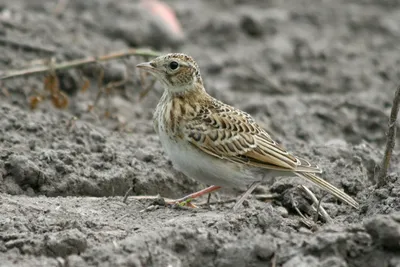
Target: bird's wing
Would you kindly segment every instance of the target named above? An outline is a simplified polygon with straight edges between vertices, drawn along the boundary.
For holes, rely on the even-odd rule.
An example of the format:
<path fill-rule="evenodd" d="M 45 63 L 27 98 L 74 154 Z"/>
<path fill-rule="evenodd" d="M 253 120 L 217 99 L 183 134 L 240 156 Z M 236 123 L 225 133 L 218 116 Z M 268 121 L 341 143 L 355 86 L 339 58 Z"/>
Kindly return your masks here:
<path fill-rule="evenodd" d="M 183 129 L 183 133 L 185 138 L 196 147 L 209 154 L 216 157 L 256 167 L 285 171 L 289 171 L 312 172 L 317 173 L 321 172 L 318 166 L 314 165 L 307 161 L 294 156 L 288 152 L 275 142 L 266 131 L 259 126 L 250 115 L 216 100 L 215 100 L 208 106 L 202 108 L 203 112 L 199 113 L 195 118 L 185 123 Z"/>
<path fill-rule="evenodd" d="M 186 139 L 196 147 L 212 156 L 251 166 L 281 171 L 290 171 L 303 178 L 312 182 L 321 188 L 329 192 L 341 200 L 358 209 L 360 205 L 347 194 L 314 174 L 322 172 L 318 166 L 314 165 L 307 161 L 294 156 L 277 144 L 270 136 L 267 132 L 257 125 L 250 115 L 220 102 L 215 100 L 210 107 L 203 107 L 202 111 L 193 119 L 186 122 L 183 128 L 183 134 Z"/>

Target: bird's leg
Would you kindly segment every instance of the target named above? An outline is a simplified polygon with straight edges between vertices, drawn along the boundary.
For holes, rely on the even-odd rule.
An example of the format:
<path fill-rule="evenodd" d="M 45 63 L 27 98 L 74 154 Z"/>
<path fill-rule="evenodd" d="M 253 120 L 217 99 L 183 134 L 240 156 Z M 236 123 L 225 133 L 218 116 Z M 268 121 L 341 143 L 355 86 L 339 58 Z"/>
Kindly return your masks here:
<path fill-rule="evenodd" d="M 207 199 L 207 204 L 209 204 L 211 199 L 211 193 L 209 193 Z"/>
<path fill-rule="evenodd" d="M 221 188 L 222 187 L 213 185 L 204 189 L 186 196 L 182 198 L 175 200 L 170 201 L 165 204 L 173 205 L 171 204 L 176 204 L 184 206 L 184 205 L 193 206 L 193 205 L 189 203 L 194 199 L 199 197 L 205 194 L 207 194 L 217 190 Z"/>
<path fill-rule="evenodd" d="M 219 203 L 220 199 L 218 192 L 210 192 L 209 194 L 208 192 L 207 202 L 208 206 L 211 201 L 211 198 L 213 194 L 217 197 L 217 200 Z"/>
<path fill-rule="evenodd" d="M 261 182 L 257 181 L 259 182 L 253 182 L 247 190 L 236 203 L 233 208 L 234 211 L 238 210 L 237 209 L 249 195 L 253 192 L 255 188 L 261 184 Z"/>

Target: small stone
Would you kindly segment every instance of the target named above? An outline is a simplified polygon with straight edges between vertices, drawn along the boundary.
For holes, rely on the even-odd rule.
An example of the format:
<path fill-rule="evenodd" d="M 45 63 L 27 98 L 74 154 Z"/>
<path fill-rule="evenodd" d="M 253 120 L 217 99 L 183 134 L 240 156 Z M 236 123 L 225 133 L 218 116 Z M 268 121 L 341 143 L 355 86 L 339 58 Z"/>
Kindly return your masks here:
<path fill-rule="evenodd" d="M 151 162 L 153 159 L 155 157 L 142 149 L 138 149 L 135 154 L 135 158 L 136 158 L 142 161 L 147 162 Z"/>
<path fill-rule="evenodd" d="M 275 241 L 269 237 L 260 237 L 260 240 L 257 240 L 255 246 L 254 244 L 253 252 L 257 258 L 263 261 L 270 261 L 273 256 L 273 255 L 277 248 L 277 245 Z"/>
<path fill-rule="evenodd" d="M 309 229 L 304 227 L 300 227 L 298 230 L 299 233 L 306 234 L 310 234 L 313 232 Z"/>
<path fill-rule="evenodd" d="M 105 141 L 105 139 L 103 135 L 97 131 L 93 130 L 90 133 L 91 140 L 92 138 L 94 141 L 103 142 Z"/>
<path fill-rule="evenodd" d="M 288 210 L 284 207 L 281 206 L 276 209 L 277 211 L 282 217 L 287 218 L 288 216 Z"/>
<path fill-rule="evenodd" d="M 26 129 L 28 132 L 36 132 L 38 129 L 38 125 L 34 122 L 29 122 L 28 124 L 27 122 Z"/>

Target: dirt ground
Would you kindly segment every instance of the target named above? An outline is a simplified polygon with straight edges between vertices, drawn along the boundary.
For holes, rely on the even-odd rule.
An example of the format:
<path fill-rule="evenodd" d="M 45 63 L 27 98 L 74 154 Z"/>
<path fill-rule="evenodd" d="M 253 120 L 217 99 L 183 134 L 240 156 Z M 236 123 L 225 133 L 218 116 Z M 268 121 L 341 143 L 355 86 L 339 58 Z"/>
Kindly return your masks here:
<path fill-rule="evenodd" d="M 105 54 L 133 47 L 148 47 L 164 52 L 182 52 L 192 55 L 200 66 L 208 92 L 223 101 L 249 112 L 288 149 L 318 163 L 324 170 L 323 177 L 355 198 L 362 207 L 357 211 L 327 195 L 321 203 L 333 219 L 330 223 L 315 222 L 305 213 L 308 203 L 297 188 L 304 183 L 320 198 L 324 192 L 297 178 L 272 178 L 269 186 L 258 189 L 257 194 L 279 194 L 275 200 L 259 201 L 253 197 L 237 212 L 231 211 L 232 204 L 202 206 L 197 209 L 156 207 L 147 210 L 154 200 L 140 200 L 133 196 L 152 195 L 175 198 L 205 187 L 175 171 L 163 152 L 151 122 L 152 113 L 162 92 L 159 83 L 140 101 L 139 96 L 143 88 L 135 64 L 145 60 L 141 56 L 105 63 L 106 78 L 112 80 L 125 75 L 129 81 L 101 99 L 92 112 L 87 109 L 95 100 L 98 89 L 96 67 L 58 72 L 61 87 L 69 96 L 69 107 L 64 110 L 57 109 L 48 101 L 42 101 L 34 111 L 30 109 L 29 100 L 43 90 L 43 74 L 1 81 L 0 93 L 0 266 L 276 266 L 293 267 L 400 266 L 400 183 L 400 157 L 395 148 L 387 186 L 376 188 L 375 176 L 384 148 L 388 118 L 395 89 L 400 79 L 400 1 L 354 0 L 323 1 L 305 0 L 168 1 L 181 23 L 185 35 L 177 35 L 135 0 L 69 0 L 65 7 L 57 6 L 57 1 L 0 0 L 0 73 L 32 64 L 37 60 L 53 57 L 60 61 Z M 220 191 L 221 201 L 237 197 L 239 192 Z M 88 90 L 81 92 L 83 72 L 91 81 Z M 122 203 L 123 196 L 132 184 L 134 189 L 126 204 Z M 308 219 L 302 220 L 292 203 L 296 203 Z"/>

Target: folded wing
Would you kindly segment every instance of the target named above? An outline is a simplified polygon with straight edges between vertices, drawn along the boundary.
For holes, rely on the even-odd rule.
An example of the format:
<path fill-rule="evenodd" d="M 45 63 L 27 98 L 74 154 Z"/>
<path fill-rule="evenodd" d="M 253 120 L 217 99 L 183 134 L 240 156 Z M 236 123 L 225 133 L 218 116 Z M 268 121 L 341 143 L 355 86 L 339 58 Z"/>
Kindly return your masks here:
<path fill-rule="evenodd" d="M 256 167 L 286 171 L 292 171 L 313 172 L 317 173 L 321 172 L 318 166 L 314 165 L 307 161 L 294 156 L 277 144 L 264 129 L 259 126 L 250 115 L 226 105 L 216 100 L 210 107 L 206 108 L 193 119 L 185 124 L 183 129 L 184 137 L 196 147 L 213 156 L 231 161 L 244 163 Z"/>
<path fill-rule="evenodd" d="M 359 207 L 358 203 L 341 190 L 314 174 L 322 172 L 319 167 L 303 159 L 296 157 L 288 152 L 276 143 L 265 130 L 256 124 L 252 117 L 246 113 L 240 111 L 215 100 L 209 107 L 205 107 L 195 118 L 187 122 L 183 127 L 183 136 L 197 148 L 214 157 L 261 168 L 282 171 L 289 171 L 313 183 L 332 194 L 343 201 L 356 208 Z"/>

